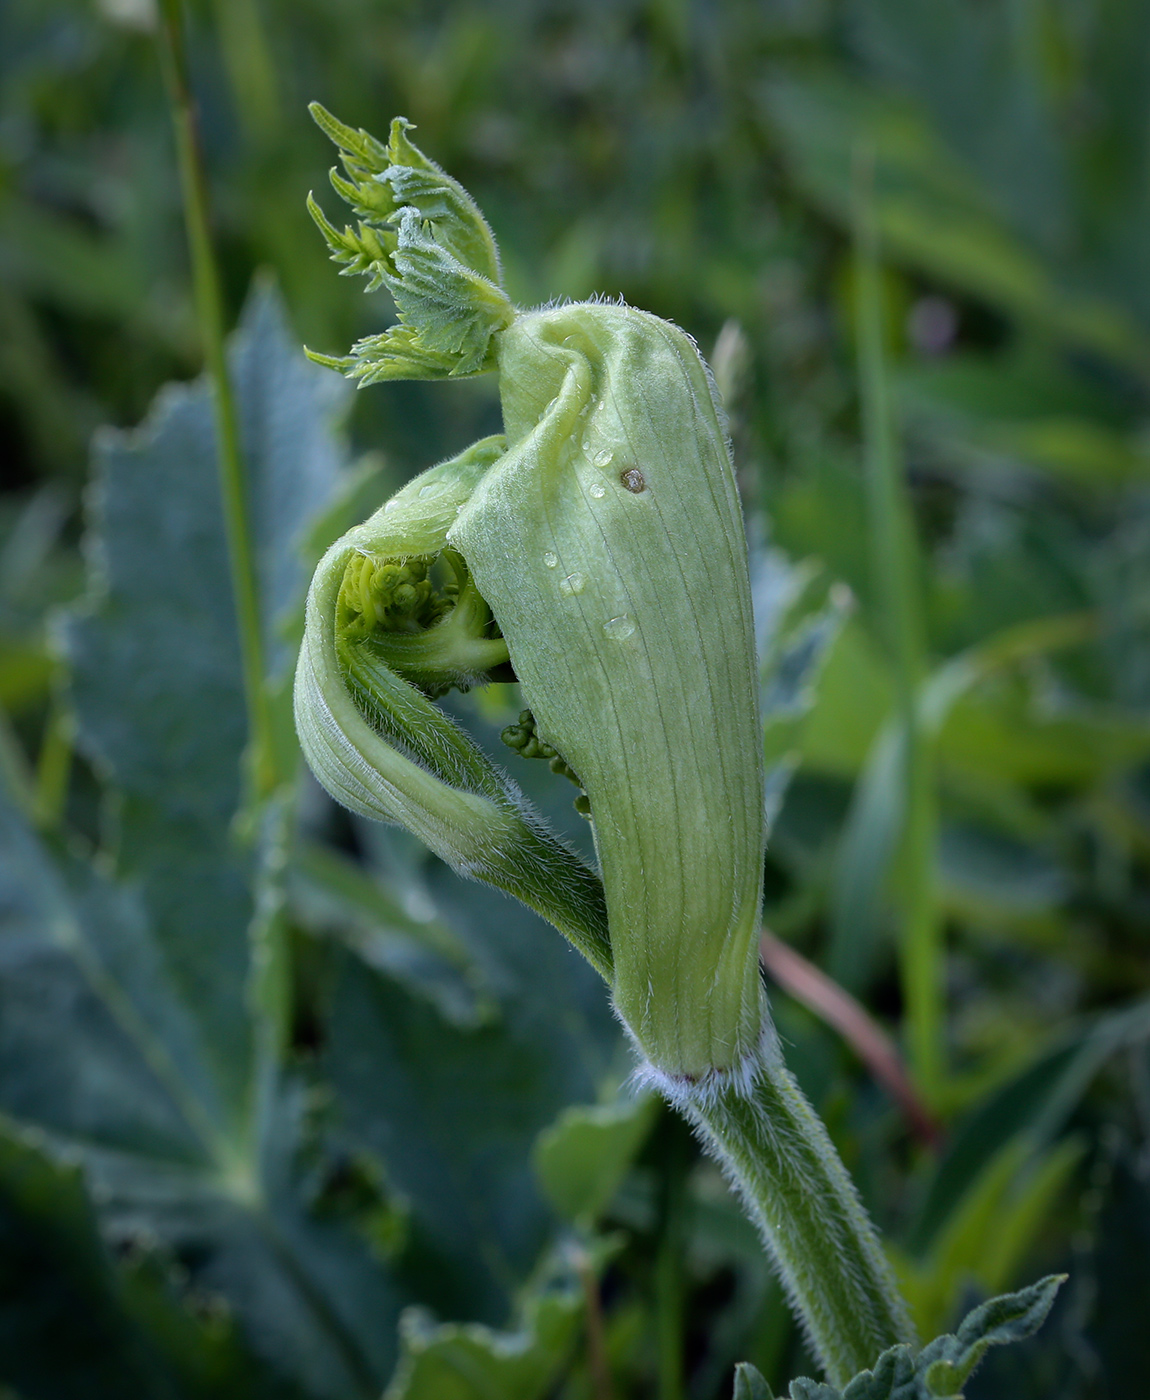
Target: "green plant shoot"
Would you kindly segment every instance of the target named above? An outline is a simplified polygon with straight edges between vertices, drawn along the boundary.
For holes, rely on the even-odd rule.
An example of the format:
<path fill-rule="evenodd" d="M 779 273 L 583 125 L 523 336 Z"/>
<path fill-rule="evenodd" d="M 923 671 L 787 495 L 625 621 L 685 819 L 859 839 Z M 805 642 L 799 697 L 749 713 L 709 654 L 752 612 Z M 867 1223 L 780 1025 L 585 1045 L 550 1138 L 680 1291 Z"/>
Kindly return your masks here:
<path fill-rule="evenodd" d="M 394 295 L 401 324 L 330 363 L 362 380 L 498 371 L 506 433 L 424 474 L 328 552 L 313 585 L 298 691 L 298 727 L 314 771 L 339 800 L 372 817 L 401 821 L 461 872 L 490 880 L 546 913 L 567 932 L 587 924 L 586 875 L 576 878 L 574 857 L 544 836 L 520 797 L 428 703 L 453 685 L 465 689 L 510 660 L 542 742 L 575 774 L 586 793 L 605 899 L 607 930 L 575 934 L 579 946 L 606 941 L 595 957 L 609 976 L 618 1013 L 654 1071 L 688 1081 L 737 1071 L 756 1053 L 769 1023 L 757 969 L 757 924 L 765 836 L 755 654 L 743 524 L 723 422 L 709 373 L 689 337 L 667 322 L 619 304 L 579 304 L 514 314 L 502 291 L 495 242 L 469 196 L 412 146 L 399 119 L 387 147 L 318 114 L 344 150 L 349 179 L 332 179 L 363 219 L 357 232 L 337 230 L 311 205 L 336 257 Z M 419 752 L 405 789 L 394 774 L 402 755 L 437 731 L 459 765 Z M 580 897 L 566 910 L 553 898 L 544 909 L 539 881 Z"/>
<path fill-rule="evenodd" d="M 340 358 L 312 356 L 365 383 L 498 372 L 505 430 L 417 477 L 327 552 L 312 582 L 296 683 L 296 727 L 312 770 L 335 798 L 360 814 L 405 825 L 462 875 L 487 881 L 535 908 L 571 939 L 608 981 L 616 1010 L 642 1057 L 642 1071 L 691 1122 L 742 1192 L 830 1378 L 841 1382 L 913 1333 L 873 1230 L 824 1131 L 781 1062 L 758 972 L 758 921 L 765 837 L 763 753 L 748 568 L 742 518 L 721 410 L 709 372 L 690 338 L 669 323 L 621 304 L 594 302 L 517 312 L 505 295 L 492 234 L 469 195 L 410 144 L 405 120 L 394 121 L 387 146 L 312 109 L 342 151 L 346 175 L 331 178 L 361 221 L 340 231 L 310 204 L 336 260 L 392 292 L 400 321 Z M 590 867 L 546 829 L 514 784 L 433 702 L 451 687 L 466 688 L 511 668 L 529 708 L 504 737 L 521 755 L 543 757 L 583 789 L 575 805 L 591 819 L 598 869 Z"/>

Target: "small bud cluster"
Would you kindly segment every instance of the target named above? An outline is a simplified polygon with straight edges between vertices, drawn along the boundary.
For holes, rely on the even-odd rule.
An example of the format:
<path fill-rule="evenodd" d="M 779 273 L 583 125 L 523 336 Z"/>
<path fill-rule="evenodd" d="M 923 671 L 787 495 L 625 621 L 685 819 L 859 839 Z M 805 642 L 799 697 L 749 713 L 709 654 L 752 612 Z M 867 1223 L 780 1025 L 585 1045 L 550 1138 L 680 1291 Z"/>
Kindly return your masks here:
<path fill-rule="evenodd" d="M 414 558 L 403 561 L 387 560 L 368 555 L 356 555 L 348 563 L 340 596 L 340 626 L 348 640 L 363 640 L 377 629 L 387 632 L 416 632 L 432 626 L 454 606 L 459 590 L 458 578 L 454 577 L 438 589 L 431 575 L 434 559 Z"/>
<path fill-rule="evenodd" d="M 588 818 L 591 814 L 590 801 L 577 774 L 553 746 L 544 741 L 538 734 L 535 719 L 530 709 L 524 709 L 520 713 L 518 722 L 505 728 L 501 734 L 502 741 L 525 758 L 536 758 L 546 760 L 552 772 L 568 779 L 581 789 L 579 796 L 574 800 L 575 811 Z"/>

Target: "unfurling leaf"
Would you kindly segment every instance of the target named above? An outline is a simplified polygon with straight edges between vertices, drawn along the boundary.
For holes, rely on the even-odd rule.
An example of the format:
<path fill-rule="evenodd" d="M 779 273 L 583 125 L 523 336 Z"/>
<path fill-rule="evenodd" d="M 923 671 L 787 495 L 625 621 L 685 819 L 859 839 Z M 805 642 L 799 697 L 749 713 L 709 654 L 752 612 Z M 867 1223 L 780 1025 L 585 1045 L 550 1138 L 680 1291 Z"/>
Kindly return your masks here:
<path fill-rule="evenodd" d="M 333 260 L 346 264 L 345 273 L 368 276 L 368 291 L 384 284 L 394 298 L 401 324 L 357 343 L 346 358 L 311 354 L 316 362 L 339 369 L 366 384 L 392 379 L 460 377 L 494 368 L 493 334 L 510 323 L 515 313 L 504 292 L 496 243 L 478 208 L 464 189 L 406 139 L 411 123 L 396 117 L 386 146 L 365 132 L 346 127 L 315 102 L 310 109 L 315 120 L 340 148 L 348 179 L 332 171 L 332 186 L 359 216 L 358 229 L 336 229 L 309 195 L 308 208 L 331 249 Z"/>
<path fill-rule="evenodd" d="M 515 895 L 557 925 L 601 971 L 610 966 L 601 888 L 593 872 L 544 828 L 516 787 L 429 698 L 427 693 L 470 684 L 507 657 L 507 646 L 492 632 L 490 612 L 476 592 L 461 558 L 447 550 L 447 530 L 483 472 L 503 451 L 502 439 L 493 437 L 416 478 L 367 521 L 336 541 L 319 565 L 309 594 L 305 634 L 296 675 L 295 717 L 303 751 L 318 780 L 344 805 L 364 816 L 405 826 L 462 875 L 482 879 Z"/>

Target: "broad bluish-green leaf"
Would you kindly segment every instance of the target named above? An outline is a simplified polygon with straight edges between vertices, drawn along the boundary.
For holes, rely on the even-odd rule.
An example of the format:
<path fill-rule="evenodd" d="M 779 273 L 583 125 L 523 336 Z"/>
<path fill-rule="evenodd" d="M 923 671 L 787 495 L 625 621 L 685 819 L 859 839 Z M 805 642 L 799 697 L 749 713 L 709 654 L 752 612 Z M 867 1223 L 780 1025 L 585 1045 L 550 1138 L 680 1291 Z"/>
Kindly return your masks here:
<path fill-rule="evenodd" d="M 91 758 L 116 794 L 108 809 L 110 844 L 120 877 L 138 888 L 153 930 L 157 958 L 197 1028 L 198 1050 L 219 1101 L 212 1113 L 233 1133 L 246 1111 L 249 860 L 229 831 L 238 800 L 246 727 L 232 595 L 215 471 L 213 422 L 204 385 L 166 389 L 145 426 L 131 434 L 105 434 L 98 443 L 89 552 L 92 572 L 88 600 L 64 622 L 62 633 L 80 749 Z M 253 297 L 232 355 L 249 468 L 260 572 L 266 590 L 265 629 L 273 671 L 283 672 L 289 657 L 281 633 L 301 604 L 306 575 L 301 549 L 309 520 L 336 490 L 339 461 L 329 430 L 336 396 L 326 376 L 306 364 L 296 349 L 274 295 L 268 289 Z"/>
<path fill-rule="evenodd" d="M 311 1219 L 300 1157 L 310 1142 L 299 1089 L 285 1084 L 260 1125 L 223 1113 L 196 1022 L 165 969 L 138 891 L 117 886 L 64 856 L 58 867 L 7 805 L 0 807 L 0 900 L 5 926 L 0 950 L 0 1103 L 9 1117 L 42 1129 L 47 1148 L 83 1161 L 98 1203 L 102 1228 L 118 1243 L 157 1238 L 189 1264 L 196 1285 L 220 1292 L 237 1312 L 247 1343 L 278 1371 L 318 1396 L 369 1395 L 387 1377 L 394 1345 L 377 1320 L 396 1313 L 396 1292 L 364 1243 L 341 1227 Z"/>
<path fill-rule="evenodd" d="M 116 1261 L 101 1238 L 80 1167 L 51 1159 L 30 1135 L 21 1136 L 0 1132 L 0 1376 L 16 1384 L 25 1400 L 121 1400 L 126 1392 L 143 1400 L 293 1400 L 299 1393 L 255 1365 L 239 1343 L 231 1316 L 197 1317 L 177 1301 L 168 1278 L 172 1261 L 153 1247 Z"/>
<path fill-rule="evenodd" d="M 403 1299 L 366 1239 L 346 1224 L 312 1211 L 328 1141 L 308 1110 L 305 1087 L 288 1076 L 256 1086 L 253 1041 L 266 1034 L 251 1017 L 249 927 L 256 912 L 254 860 L 230 828 L 239 795 L 245 719 L 206 388 L 170 389 L 141 433 L 104 439 L 95 501 L 90 597 L 62 628 L 80 744 L 107 785 L 112 857 L 88 862 L 63 841 L 46 848 L 7 804 L 0 811 L 0 901 L 6 926 L 0 944 L 0 1105 L 12 1119 L 41 1128 L 46 1148 L 84 1162 L 105 1234 L 122 1246 L 141 1238 L 161 1241 L 187 1269 L 190 1284 L 226 1299 L 247 1342 L 273 1371 L 317 1398 L 375 1397 L 389 1374 L 396 1350 L 391 1324 Z M 266 581 L 275 588 L 265 619 L 270 639 L 300 605 L 304 563 L 294 556 L 311 516 L 335 488 L 338 454 L 329 434 L 331 391 L 291 348 L 281 316 L 266 292 L 253 303 L 234 353 Z"/>

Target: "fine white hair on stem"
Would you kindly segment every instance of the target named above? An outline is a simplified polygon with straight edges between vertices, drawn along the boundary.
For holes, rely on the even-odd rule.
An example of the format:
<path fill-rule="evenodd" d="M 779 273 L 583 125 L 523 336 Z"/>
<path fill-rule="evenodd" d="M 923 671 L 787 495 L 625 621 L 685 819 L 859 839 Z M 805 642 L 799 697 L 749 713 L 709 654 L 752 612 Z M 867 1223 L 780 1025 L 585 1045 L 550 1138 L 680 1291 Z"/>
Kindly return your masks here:
<path fill-rule="evenodd" d="M 688 1114 L 690 1110 L 727 1095 L 749 1100 L 754 1098 L 757 1085 L 765 1067 L 781 1065 L 782 1061 L 777 1034 L 769 1020 L 764 1027 L 757 1045 L 729 1067 L 711 1069 L 702 1075 L 689 1078 L 670 1074 L 653 1064 L 640 1054 L 640 1062 L 629 1077 L 636 1090 L 650 1090 L 656 1092 L 680 1112 Z"/>

